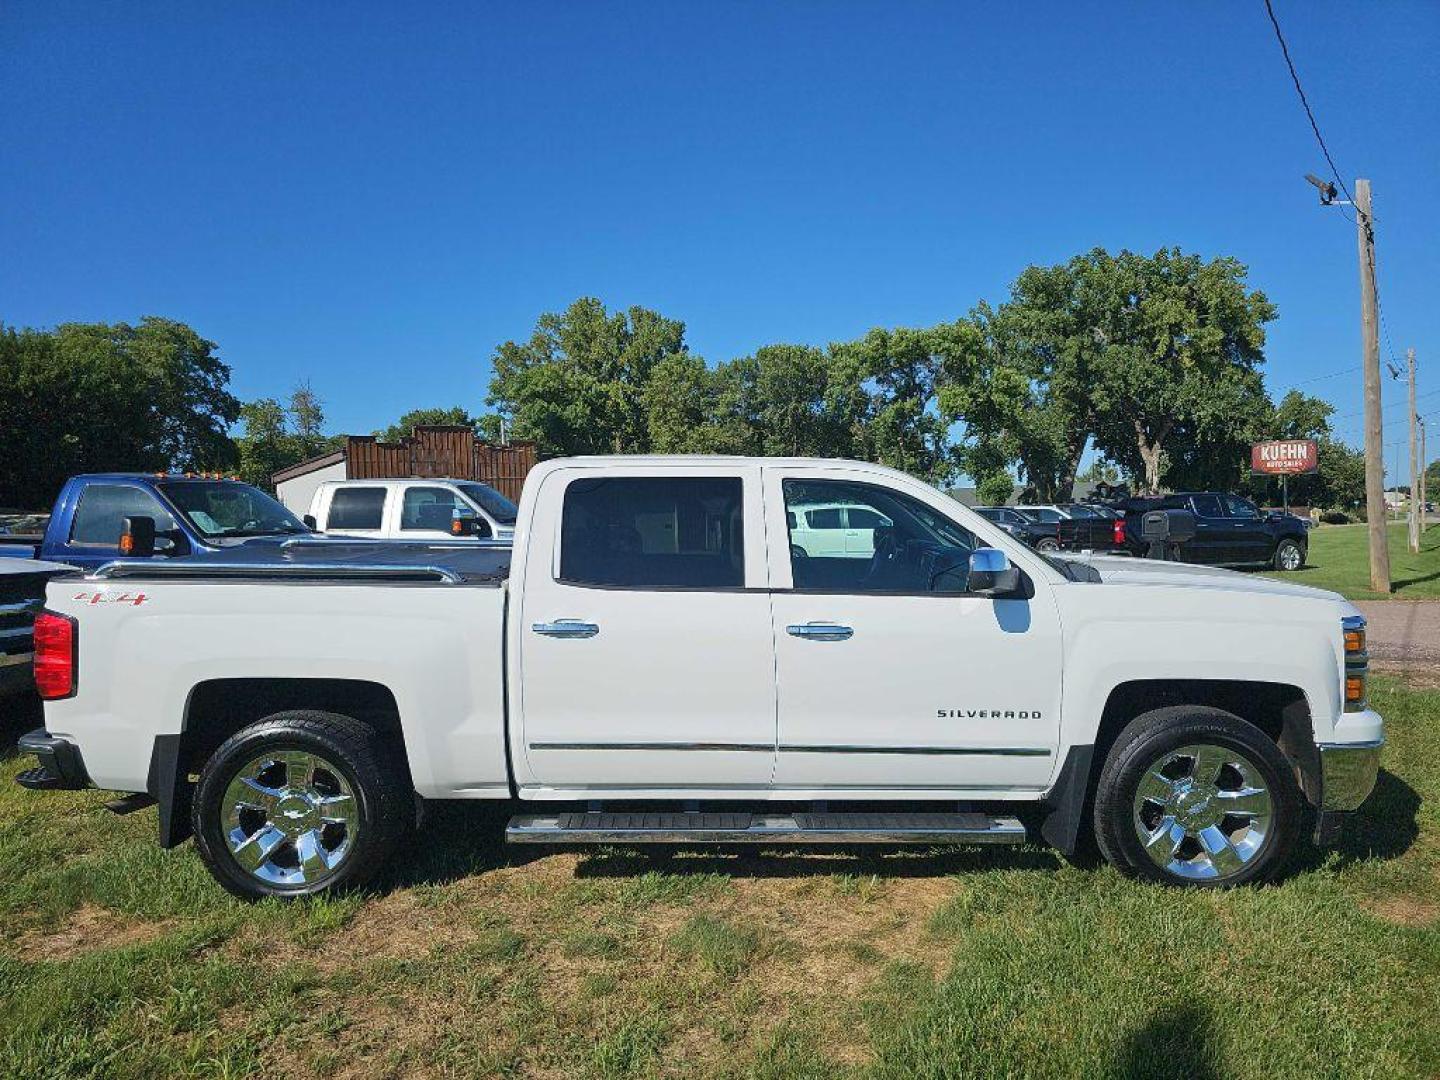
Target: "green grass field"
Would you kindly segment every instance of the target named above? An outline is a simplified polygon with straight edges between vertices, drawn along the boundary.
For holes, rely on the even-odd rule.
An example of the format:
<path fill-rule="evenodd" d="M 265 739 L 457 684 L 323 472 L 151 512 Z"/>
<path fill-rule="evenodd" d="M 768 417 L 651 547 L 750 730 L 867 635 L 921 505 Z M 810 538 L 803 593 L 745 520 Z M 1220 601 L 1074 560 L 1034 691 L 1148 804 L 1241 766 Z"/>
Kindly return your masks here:
<path fill-rule="evenodd" d="M 290 905 L 241 905 L 213 886 L 189 846 L 163 853 L 153 846 L 154 810 L 119 819 L 102 810 L 100 793 L 32 795 L 10 782 L 21 762 L 0 760 L 0 1075 L 125 1077 L 210 1076 L 879 1076 L 1435 1076 L 1440 1068 L 1440 694 L 1380 677 L 1374 695 L 1392 731 L 1379 787 L 1336 851 L 1306 854 L 1282 885 L 1222 893 L 1180 892 L 1131 882 L 1109 869 L 1073 870 L 1042 848 L 883 855 L 678 855 L 666 863 L 624 853 L 546 855 L 498 845 L 496 816 L 471 807 L 440 808 L 428 846 L 370 894 Z"/>
<path fill-rule="evenodd" d="M 1320 526 L 1311 532 L 1306 568 L 1294 573 L 1269 572 L 1268 576 L 1337 591 L 1352 599 L 1385 599 L 1385 594 L 1370 590 L 1367 528 L 1362 525 Z M 1391 524 L 1388 531 L 1393 598 L 1408 599 L 1440 598 L 1440 525 L 1433 524 L 1422 534 L 1421 551 L 1417 554 L 1409 553 L 1406 541 L 1406 527 L 1402 524 Z"/>

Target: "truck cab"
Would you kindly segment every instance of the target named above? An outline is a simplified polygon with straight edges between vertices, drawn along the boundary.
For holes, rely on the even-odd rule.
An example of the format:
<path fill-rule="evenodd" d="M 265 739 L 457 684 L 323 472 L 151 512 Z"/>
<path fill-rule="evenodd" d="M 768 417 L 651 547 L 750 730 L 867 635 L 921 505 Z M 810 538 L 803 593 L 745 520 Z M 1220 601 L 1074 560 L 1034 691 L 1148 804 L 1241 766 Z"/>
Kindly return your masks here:
<path fill-rule="evenodd" d="M 250 485 L 215 474 L 157 474 L 116 472 L 78 475 L 65 482 L 34 557 L 89 570 L 131 553 L 121 549 L 127 518 L 143 518 L 153 522 L 154 541 L 151 559 L 166 559 L 214 553 L 261 538 L 288 538 L 307 535 L 312 531 L 269 495 Z"/>
<path fill-rule="evenodd" d="M 514 503 L 490 486 L 475 481 L 449 478 L 412 479 L 339 480 L 322 482 L 314 494 L 307 517 L 321 533 L 359 539 L 425 541 L 470 538 L 478 540 L 510 541 L 514 535 L 517 509 Z"/>

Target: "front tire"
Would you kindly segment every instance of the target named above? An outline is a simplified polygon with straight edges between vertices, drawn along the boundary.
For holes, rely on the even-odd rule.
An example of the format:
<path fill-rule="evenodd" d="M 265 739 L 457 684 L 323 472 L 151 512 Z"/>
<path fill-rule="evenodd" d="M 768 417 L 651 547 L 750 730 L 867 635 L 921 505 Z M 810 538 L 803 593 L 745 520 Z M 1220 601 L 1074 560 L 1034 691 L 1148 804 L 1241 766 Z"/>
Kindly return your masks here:
<path fill-rule="evenodd" d="M 379 731 L 348 716 L 316 711 L 289 711 L 272 715 L 237 732 L 216 751 L 202 768 L 192 811 L 197 848 L 206 867 L 225 889 L 243 898 L 296 897 L 363 885 L 385 864 L 414 820 L 413 795 L 399 754 Z"/>
<path fill-rule="evenodd" d="M 1305 552 L 1295 540 L 1286 539 L 1281 541 L 1277 546 L 1273 556 L 1272 562 L 1275 569 L 1279 571 L 1298 571 L 1304 566 Z"/>
<path fill-rule="evenodd" d="M 1095 794 L 1094 824 L 1097 843 L 1104 858 L 1126 874 L 1167 884 L 1197 887 L 1226 887 L 1270 881 L 1282 872 L 1300 838 L 1305 805 L 1288 761 L 1270 738 L 1243 719 L 1219 709 L 1200 706 L 1178 706 L 1153 710 L 1136 718 L 1120 734 L 1107 757 Z"/>
<path fill-rule="evenodd" d="M 1048 554 L 1060 551 L 1060 546 L 1059 541 L 1053 538 L 1047 537 L 1038 541 L 1035 546 L 1037 551 L 1043 552 Z"/>

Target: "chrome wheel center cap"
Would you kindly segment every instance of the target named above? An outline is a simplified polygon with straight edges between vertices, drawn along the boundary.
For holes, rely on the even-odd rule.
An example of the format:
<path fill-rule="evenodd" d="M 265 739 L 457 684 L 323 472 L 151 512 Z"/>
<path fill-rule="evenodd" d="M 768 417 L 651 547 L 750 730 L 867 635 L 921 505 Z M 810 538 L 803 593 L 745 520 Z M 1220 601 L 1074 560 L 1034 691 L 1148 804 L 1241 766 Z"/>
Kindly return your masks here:
<path fill-rule="evenodd" d="M 1211 806 L 1211 794 L 1200 790 L 1190 790 L 1183 794 L 1176 800 L 1176 817 L 1189 823 L 1194 823 L 1206 819 Z"/>
<path fill-rule="evenodd" d="M 287 830 L 304 831 L 308 826 L 315 812 L 315 806 L 306 795 L 299 793 L 288 793 L 277 803 L 278 825 Z"/>

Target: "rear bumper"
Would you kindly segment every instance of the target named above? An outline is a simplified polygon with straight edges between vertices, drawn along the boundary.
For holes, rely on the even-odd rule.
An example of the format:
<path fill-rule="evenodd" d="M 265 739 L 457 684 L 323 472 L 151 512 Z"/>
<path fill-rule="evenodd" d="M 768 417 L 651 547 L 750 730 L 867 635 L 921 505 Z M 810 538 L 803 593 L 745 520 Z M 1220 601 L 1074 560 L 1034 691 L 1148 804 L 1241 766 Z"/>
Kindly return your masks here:
<path fill-rule="evenodd" d="M 1323 812 L 1356 810 L 1368 798 L 1375 786 L 1378 774 L 1381 750 L 1385 742 L 1382 737 L 1364 742 L 1319 744 L 1317 748 L 1320 764 L 1321 791 L 1318 809 Z"/>
<path fill-rule="evenodd" d="M 17 747 L 20 753 L 35 755 L 39 766 L 21 773 L 17 778 L 17 783 L 34 790 L 77 790 L 92 786 L 78 746 L 66 739 L 52 736 L 42 728 L 27 733 L 18 740 Z"/>

